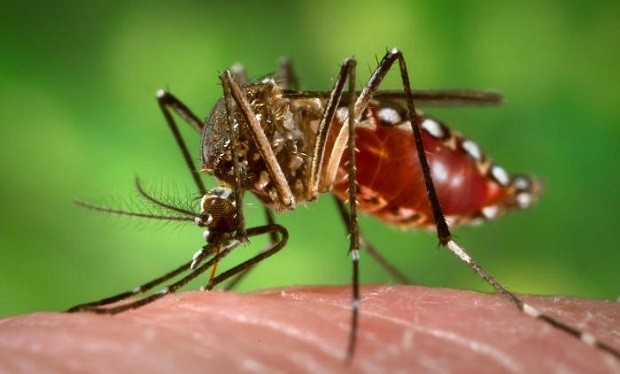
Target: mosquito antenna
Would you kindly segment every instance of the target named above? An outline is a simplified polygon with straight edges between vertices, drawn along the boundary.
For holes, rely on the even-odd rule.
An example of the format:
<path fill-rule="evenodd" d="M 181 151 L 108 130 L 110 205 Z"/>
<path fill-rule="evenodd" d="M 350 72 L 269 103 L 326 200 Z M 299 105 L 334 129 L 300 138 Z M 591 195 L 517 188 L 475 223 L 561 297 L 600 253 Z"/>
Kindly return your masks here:
<path fill-rule="evenodd" d="M 147 192 L 143 187 L 139 178 L 140 177 L 135 177 L 135 183 L 136 187 L 141 196 L 154 204 L 169 210 L 184 214 L 192 217 L 196 215 L 196 213 L 164 202 L 154 197 Z"/>
<path fill-rule="evenodd" d="M 186 217 L 167 215 L 159 215 L 155 214 L 143 213 L 120 209 L 116 209 L 104 207 L 87 202 L 82 200 L 76 199 L 74 202 L 78 205 L 88 209 L 105 213 L 128 216 L 168 221 L 183 221 L 194 222 L 193 212 L 190 217 Z"/>

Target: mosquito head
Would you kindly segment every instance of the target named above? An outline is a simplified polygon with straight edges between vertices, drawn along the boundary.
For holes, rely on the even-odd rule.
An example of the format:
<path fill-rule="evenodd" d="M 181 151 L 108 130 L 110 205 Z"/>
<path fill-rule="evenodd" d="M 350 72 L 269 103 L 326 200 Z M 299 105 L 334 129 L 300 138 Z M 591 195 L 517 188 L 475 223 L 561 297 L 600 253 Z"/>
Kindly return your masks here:
<path fill-rule="evenodd" d="M 231 189 L 224 187 L 217 187 L 208 191 L 201 200 L 200 207 L 200 214 L 195 219 L 196 224 L 201 227 L 207 227 L 211 232 L 224 233 L 229 233 L 236 230 L 238 223 L 237 221 L 238 217 L 234 199 L 234 194 Z"/>

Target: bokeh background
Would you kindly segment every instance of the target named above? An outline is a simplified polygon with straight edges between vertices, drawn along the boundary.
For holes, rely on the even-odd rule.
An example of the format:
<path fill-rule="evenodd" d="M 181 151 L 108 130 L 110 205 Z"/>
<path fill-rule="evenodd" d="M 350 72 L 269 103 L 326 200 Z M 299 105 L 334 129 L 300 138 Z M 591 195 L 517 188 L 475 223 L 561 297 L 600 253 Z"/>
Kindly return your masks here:
<path fill-rule="evenodd" d="M 416 88 L 465 87 L 498 89 L 507 96 L 507 105 L 497 108 L 465 108 L 428 110 L 472 138 L 508 170 L 533 172 L 545 180 L 548 186 L 537 208 L 480 227 L 460 229 L 456 234 L 463 245 L 505 285 L 516 292 L 615 299 L 620 293 L 620 252 L 618 246 L 620 133 L 618 104 L 620 85 L 620 3 L 613 1 L 584 2 L 398 1 L 310 1 L 220 1 L 130 2 L 32 1 L 0 4 L 0 166 L 0 316 L 38 310 L 57 310 L 131 288 L 187 260 L 202 244 L 201 230 L 191 225 L 163 225 L 106 216 L 75 206 L 72 199 L 119 199 L 133 195 L 133 179 L 136 174 L 163 193 L 191 190 L 191 181 L 153 97 L 158 88 L 168 88 L 204 117 L 221 94 L 217 74 L 235 62 L 243 62 L 252 77 L 274 72 L 278 57 L 292 57 L 303 88 L 315 90 L 329 89 L 343 59 L 351 54 L 359 58 L 358 84 L 363 84 L 387 47 L 397 46 L 405 52 Z M 351 280 L 346 237 L 329 196 L 277 217 L 291 231 L 291 241 L 284 251 L 261 265 L 239 288 L 245 290 L 301 284 L 346 284 Z M 445 250 L 437 249 L 436 238 L 427 232 L 403 232 L 368 218 L 362 219 L 363 231 L 401 270 L 423 285 L 488 290 L 487 286 Z M 362 257 L 362 278 L 365 283 L 384 283 L 392 280 L 366 256 Z M 256 239 L 221 266 L 233 265 L 258 250 L 263 241 Z M 249 196 L 247 206 L 250 223 L 258 224 L 263 218 L 259 203 Z M 198 136 L 184 126 L 185 133 L 198 160 Z M 399 88 L 398 76 L 393 74 L 384 87 Z"/>

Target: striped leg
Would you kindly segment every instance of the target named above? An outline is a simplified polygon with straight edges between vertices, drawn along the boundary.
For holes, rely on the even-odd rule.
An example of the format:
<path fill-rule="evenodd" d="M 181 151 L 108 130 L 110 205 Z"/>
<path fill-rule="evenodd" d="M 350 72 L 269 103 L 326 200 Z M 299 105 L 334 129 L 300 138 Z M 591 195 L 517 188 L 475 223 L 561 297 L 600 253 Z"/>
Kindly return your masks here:
<path fill-rule="evenodd" d="M 543 313 L 532 306 L 523 302 L 514 294 L 506 289 L 468 255 L 465 250 L 454 241 L 443 213 L 432 178 L 421 136 L 420 122 L 415 110 L 414 101 L 405 60 L 400 50 L 392 49 L 386 53 L 368 82 L 357 99 L 353 113 L 358 116 L 366 109 L 373 96 L 377 91 L 382 81 L 394 63 L 398 61 L 400 74 L 407 103 L 408 118 L 411 125 L 416 146 L 416 150 L 423 176 L 428 198 L 432 211 L 440 244 L 448 249 L 471 268 L 486 282 L 493 287 L 495 291 L 512 303 L 521 311 L 532 317 L 539 319 L 579 339 L 588 344 L 608 352 L 620 359 L 620 351 L 598 340 L 591 334 L 579 330 Z M 358 260 L 357 252 L 351 252 L 354 263 Z M 354 342 L 350 343 L 348 354 L 352 355 Z M 355 197 L 354 188 L 350 188 L 350 196 Z M 354 153 L 350 152 L 350 160 L 354 160 Z M 357 301 L 353 301 L 356 307 Z M 350 230 L 353 237 L 354 232 Z"/>
<path fill-rule="evenodd" d="M 277 82 L 285 89 L 299 89 L 298 80 L 292 65 L 292 61 L 287 58 L 282 58 L 278 63 L 278 67 Z M 234 78 L 237 83 L 242 86 L 248 83 L 247 75 L 242 65 L 236 64 L 231 69 Z M 224 288 L 226 291 L 234 289 L 240 282 L 244 280 L 254 267 L 248 267 L 248 268 L 236 275 L 232 279 Z M 274 246 L 278 241 L 277 235 L 275 232 L 271 232 L 269 246 L 262 248 L 259 252 L 259 254 L 266 252 L 269 248 Z M 275 219 L 271 210 L 265 207 L 264 210 L 265 218 L 269 226 L 275 224 Z"/>
<path fill-rule="evenodd" d="M 532 317 L 544 321 L 552 326 L 565 332 L 579 339 L 585 343 L 603 350 L 620 359 L 620 352 L 616 349 L 605 343 L 600 341 L 593 335 L 585 331 L 580 330 L 543 313 L 539 310 L 531 305 L 526 303 L 519 299 L 516 295 L 509 291 L 498 282 L 477 263 L 467 254 L 465 250 L 451 239 L 446 244 L 447 248 L 451 251 L 461 260 L 473 269 L 478 275 L 495 289 L 499 294 L 503 296 L 515 305 L 519 310 Z"/>
<path fill-rule="evenodd" d="M 367 85 L 369 93 L 364 97 L 366 89 L 361 93 L 355 108 L 357 114 L 357 105 L 364 108 L 372 96 L 374 87 L 375 91 L 380 82 L 395 61 L 399 61 L 400 73 L 404 90 L 407 97 L 408 114 L 416 144 L 417 152 L 424 178 L 430 204 L 432 209 L 438 236 L 441 245 L 446 247 L 462 261 L 475 271 L 483 280 L 493 287 L 495 291 L 512 303 L 521 311 L 534 318 L 539 319 L 581 340 L 587 344 L 603 350 L 620 359 L 620 351 L 596 339 L 592 334 L 581 331 L 541 312 L 532 306 L 523 302 L 514 294 L 506 289 L 468 255 L 466 251 L 454 241 L 443 214 L 432 179 L 422 141 L 419 121 L 415 111 L 414 102 L 406 64 L 401 52 L 396 49 L 391 49 L 384 57 Z M 376 83 L 372 82 L 376 79 Z"/>
<path fill-rule="evenodd" d="M 376 262 L 399 284 L 414 284 L 414 282 L 401 272 L 383 256 L 379 250 L 370 243 L 360 231 L 359 237 L 360 243 L 360 247 L 364 249 L 372 258 Z M 335 196 L 332 196 L 340 215 L 346 230 L 348 231 L 350 225 L 349 218 L 349 213 L 343 203 Z"/>
<path fill-rule="evenodd" d="M 215 265 L 242 243 L 237 240 L 233 240 L 223 237 L 222 240 L 204 246 L 193 259 L 174 270 L 152 281 L 146 283 L 130 291 L 125 292 L 118 295 L 97 301 L 76 306 L 68 310 L 68 312 L 79 312 L 84 311 L 102 314 L 115 314 L 144 306 L 176 291 Z M 270 256 L 282 249 L 286 244 L 288 237 L 287 229 L 276 224 L 254 227 L 246 230 L 248 237 L 266 234 L 278 233 L 281 239 L 266 251 L 223 273 L 211 280 L 206 288 L 211 289 L 221 282 Z M 135 295 L 144 293 L 185 271 L 191 271 L 187 275 L 163 288 L 158 292 L 120 305 L 109 306 Z M 204 261 L 208 256 L 212 256 L 208 260 Z"/>

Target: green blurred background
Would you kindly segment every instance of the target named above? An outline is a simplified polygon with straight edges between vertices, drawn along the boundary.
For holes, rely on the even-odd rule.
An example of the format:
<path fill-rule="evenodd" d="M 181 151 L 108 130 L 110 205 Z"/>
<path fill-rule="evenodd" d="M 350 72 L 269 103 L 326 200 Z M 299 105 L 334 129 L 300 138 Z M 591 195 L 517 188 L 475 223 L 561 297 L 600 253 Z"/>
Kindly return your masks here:
<path fill-rule="evenodd" d="M 134 287 L 187 260 L 202 244 L 201 230 L 191 225 L 161 225 L 102 215 L 74 206 L 73 198 L 120 198 L 133 195 L 133 178 L 136 174 L 163 191 L 192 189 L 191 181 L 154 99 L 158 88 L 168 88 L 203 117 L 221 94 L 216 74 L 236 62 L 243 62 L 253 77 L 273 72 L 280 55 L 292 58 L 304 89 L 329 89 L 341 61 L 350 54 L 359 58 L 358 84 L 363 84 L 387 47 L 397 46 L 405 52 L 416 88 L 464 87 L 500 89 L 507 97 L 507 105 L 497 108 L 431 109 L 432 113 L 479 142 L 491 156 L 511 171 L 529 171 L 546 180 L 547 188 L 537 208 L 509 216 L 483 226 L 458 230 L 458 238 L 477 260 L 509 288 L 520 293 L 561 294 L 615 299 L 620 292 L 620 253 L 617 242 L 620 133 L 618 104 L 620 84 L 620 2 L 584 2 L 400 1 L 206 2 L 178 1 L 134 5 L 127 1 L 50 3 L 41 1 L 0 4 L 0 117 L 2 133 L 0 199 L 0 316 L 38 310 L 57 310 Z M 241 290 L 300 284 L 348 284 L 350 275 L 346 236 L 328 195 L 277 219 L 290 229 L 291 241 L 283 252 L 265 262 L 243 283 Z M 399 268 L 423 285 L 489 290 L 474 274 L 446 251 L 437 249 L 436 238 L 427 232 L 402 232 L 365 217 L 361 222 L 365 232 Z M 365 283 L 385 283 L 391 279 L 364 255 L 361 274 Z M 259 224 L 263 214 L 256 200 L 248 198 L 249 223 Z M 263 243 L 253 239 L 253 244 L 228 260 L 228 266 L 255 252 Z M 198 136 L 186 130 L 194 155 L 198 160 Z M 396 73 L 383 87 L 399 88 Z"/>

